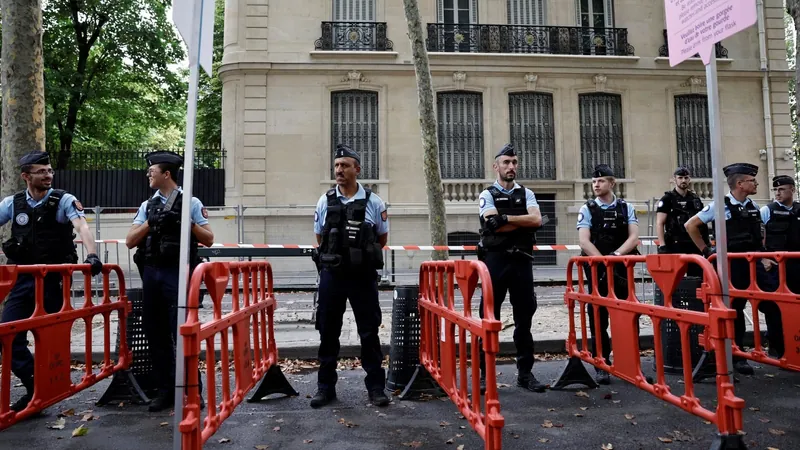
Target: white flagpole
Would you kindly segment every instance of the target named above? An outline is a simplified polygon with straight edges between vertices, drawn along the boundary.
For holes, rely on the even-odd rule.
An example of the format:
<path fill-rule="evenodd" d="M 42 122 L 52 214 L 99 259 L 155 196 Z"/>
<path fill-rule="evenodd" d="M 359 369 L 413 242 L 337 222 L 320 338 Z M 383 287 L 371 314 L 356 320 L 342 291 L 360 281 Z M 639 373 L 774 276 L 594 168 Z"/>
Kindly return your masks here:
<path fill-rule="evenodd" d="M 180 328 L 186 321 L 187 288 L 189 279 L 189 253 L 190 227 L 184 226 L 191 223 L 191 210 L 193 186 L 194 156 L 198 88 L 200 64 L 200 45 L 202 38 L 203 7 L 214 7 L 214 0 L 194 0 L 193 5 L 193 17 L 189 55 L 190 76 L 188 94 L 188 101 L 186 125 L 186 139 L 184 161 L 183 188 L 183 196 L 181 216 L 182 230 L 181 230 L 179 267 L 176 353 L 173 450 L 181 450 L 182 436 L 179 429 L 179 425 L 183 417 L 183 403 L 185 388 L 185 365 L 183 340 L 180 334 Z"/>

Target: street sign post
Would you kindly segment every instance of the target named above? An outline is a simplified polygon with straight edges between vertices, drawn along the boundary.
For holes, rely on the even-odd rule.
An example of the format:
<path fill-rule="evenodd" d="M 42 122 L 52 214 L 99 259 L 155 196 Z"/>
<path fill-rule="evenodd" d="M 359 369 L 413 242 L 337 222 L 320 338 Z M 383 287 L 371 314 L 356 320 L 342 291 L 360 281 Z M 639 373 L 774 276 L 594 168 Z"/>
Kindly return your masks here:
<path fill-rule="evenodd" d="M 665 5 L 670 65 L 673 67 L 698 53 L 706 67 L 712 171 L 714 189 L 713 193 L 715 212 L 715 235 L 717 254 L 717 271 L 721 281 L 723 300 L 726 306 L 730 308 L 729 287 L 729 278 L 724 203 L 726 185 L 720 173 L 721 167 L 721 137 L 719 95 L 715 44 L 753 25 L 757 20 L 756 0 L 665 0 Z M 726 339 L 725 346 L 726 350 L 727 372 L 732 375 L 732 358 L 731 339 Z M 740 440 L 741 436 L 723 436 L 711 448 L 728 448 L 725 440 Z"/>

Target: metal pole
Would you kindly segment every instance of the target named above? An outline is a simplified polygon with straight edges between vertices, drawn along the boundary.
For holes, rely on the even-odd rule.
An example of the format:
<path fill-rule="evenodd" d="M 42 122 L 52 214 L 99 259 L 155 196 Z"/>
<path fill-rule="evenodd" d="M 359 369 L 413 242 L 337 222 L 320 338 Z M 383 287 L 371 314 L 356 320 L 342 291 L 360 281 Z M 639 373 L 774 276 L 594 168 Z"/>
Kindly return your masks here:
<path fill-rule="evenodd" d="M 729 285 L 729 272 L 727 252 L 727 241 L 724 199 L 726 195 L 725 189 L 727 185 L 721 176 L 721 136 L 720 113 L 718 84 L 716 55 L 712 53 L 709 63 L 706 67 L 708 102 L 709 106 L 709 115 L 711 156 L 713 172 L 715 230 L 717 261 L 717 270 L 721 284 L 723 301 L 726 307 L 730 308 Z M 725 354 L 728 374 L 732 374 L 732 354 L 731 339 L 725 339 Z"/>
<path fill-rule="evenodd" d="M 243 207 L 240 203 L 237 207 L 237 235 L 238 243 L 241 244 L 243 243 L 243 228 L 244 230 L 243 223 Z"/>
<path fill-rule="evenodd" d="M 200 45 L 202 41 L 203 17 L 203 7 L 214 7 L 214 3 L 208 0 L 196 0 L 194 4 L 193 11 L 192 34 L 189 55 L 190 77 L 189 83 L 186 128 L 186 139 L 184 159 L 183 198 L 181 216 L 181 224 L 191 224 L 191 216 L 190 212 L 193 186 L 194 158 L 194 148 L 196 136 L 196 121 L 198 86 L 200 63 Z M 176 351 L 173 450 L 181 450 L 181 434 L 179 426 L 183 416 L 183 403 L 185 379 L 185 364 L 183 340 L 180 333 L 180 328 L 186 321 L 187 288 L 189 277 L 189 249 L 190 229 L 182 226 L 180 244 L 177 327 Z"/>

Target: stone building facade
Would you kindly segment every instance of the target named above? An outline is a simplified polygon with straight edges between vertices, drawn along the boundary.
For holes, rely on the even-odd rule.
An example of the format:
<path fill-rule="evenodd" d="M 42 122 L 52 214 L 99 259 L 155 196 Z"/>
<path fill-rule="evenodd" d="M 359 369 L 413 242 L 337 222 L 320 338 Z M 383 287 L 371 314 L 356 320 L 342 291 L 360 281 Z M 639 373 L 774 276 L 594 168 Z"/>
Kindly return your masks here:
<path fill-rule="evenodd" d="M 567 244 L 576 242 L 575 224 L 578 207 L 590 196 L 589 173 L 595 163 L 610 163 L 618 173 L 618 194 L 636 205 L 643 223 L 649 222 L 647 202 L 670 188 L 669 177 L 676 164 L 690 165 L 695 171 L 694 189 L 709 199 L 711 186 L 705 70 L 698 57 L 671 68 L 665 39 L 664 0 L 419 0 L 436 102 L 442 175 L 452 243 L 470 241 L 478 228 L 477 195 L 493 179 L 492 157 L 505 142 L 513 142 L 521 156 L 520 182 L 534 190 L 551 222 L 539 242 Z M 226 0 L 224 54 L 220 72 L 223 83 L 223 143 L 228 160 L 226 205 L 245 205 L 244 243 L 303 244 L 313 243 L 313 205 L 332 183 L 332 149 L 343 141 L 362 153 L 364 179 L 390 206 L 390 244 L 429 244 L 415 77 L 402 2 L 382 0 Z M 768 179 L 772 174 L 794 174 L 787 83 L 793 74 L 787 67 L 782 0 L 759 0 L 759 23 L 721 43 L 715 50 L 718 61 L 724 162 L 743 161 L 759 164 L 760 199 L 770 198 Z"/>

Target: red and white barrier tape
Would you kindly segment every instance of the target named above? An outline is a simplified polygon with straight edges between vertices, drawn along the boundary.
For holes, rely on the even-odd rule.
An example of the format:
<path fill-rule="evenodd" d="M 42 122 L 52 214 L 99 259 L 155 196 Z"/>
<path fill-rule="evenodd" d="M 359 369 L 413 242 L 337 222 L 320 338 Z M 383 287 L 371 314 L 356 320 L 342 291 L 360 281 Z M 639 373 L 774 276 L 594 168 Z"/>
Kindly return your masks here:
<path fill-rule="evenodd" d="M 214 243 L 211 248 L 247 248 L 270 249 L 312 249 L 318 247 L 314 245 L 282 244 L 256 244 Z M 403 245 L 389 245 L 384 247 L 384 250 L 407 251 L 432 251 L 437 250 L 466 251 L 475 251 L 477 246 L 425 246 Z M 580 245 L 534 245 L 534 251 L 580 251 Z M 95 243 L 114 244 L 124 244 L 126 240 L 114 239 L 96 240 Z M 658 241 L 650 240 L 642 240 L 639 245 L 646 246 L 657 246 Z M 76 240 L 75 243 L 82 243 L 82 240 Z"/>

